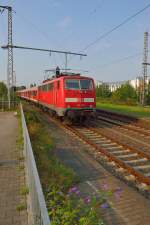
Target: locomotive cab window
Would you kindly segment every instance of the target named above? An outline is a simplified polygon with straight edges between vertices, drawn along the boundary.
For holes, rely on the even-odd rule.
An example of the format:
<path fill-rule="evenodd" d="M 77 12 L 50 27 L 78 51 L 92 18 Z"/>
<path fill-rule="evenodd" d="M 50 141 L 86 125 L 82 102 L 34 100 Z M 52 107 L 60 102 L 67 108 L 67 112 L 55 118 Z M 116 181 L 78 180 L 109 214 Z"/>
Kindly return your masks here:
<path fill-rule="evenodd" d="M 77 79 L 69 79 L 65 81 L 65 88 L 67 89 L 76 90 L 80 89 L 79 80 Z"/>
<path fill-rule="evenodd" d="M 80 80 L 76 79 L 67 79 L 65 82 L 65 87 L 66 89 L 75 90 L 80 90 L 78 89 L 83 90 L 92 90 L 93 88 L 93 83 L 91 79 L 85 79 L 81 80 L 80 78 Z"/>
<path fill-rule="evenodd" d="M 92 90 L 93 88 L 93 84 L 92 80 L 88 79 L 82 79 L 84 80 L 80 80 L 80 88 L 83 90 Z"/>

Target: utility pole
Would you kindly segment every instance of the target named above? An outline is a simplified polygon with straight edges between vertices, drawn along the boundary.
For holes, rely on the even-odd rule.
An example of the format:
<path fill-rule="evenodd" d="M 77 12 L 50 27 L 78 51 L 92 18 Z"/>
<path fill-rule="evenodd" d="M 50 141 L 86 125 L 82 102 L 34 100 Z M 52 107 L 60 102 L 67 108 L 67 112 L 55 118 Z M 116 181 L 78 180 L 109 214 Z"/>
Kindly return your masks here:
<path fill-rule="evenodd" d="M 65 69 L 67 73 L 67 71 L 68 59 L 68 54 L 65 54 Z"/>
<path fill-rule="evenodd" d="M 65 69 L 67 72 L 68 60 L 68 55 L 74 55 L 82 57 L 83 56 L 87 56 L 86 54 L 78 53 L 67 51 L 63 51 L 48 49 L 35 48 L 31 47 L 23 46 L 17 46 L 13 45 L 12 36 L 12 7 L 8 6 L 1 6 L 0 4 L 0 9 L 1 13 L 5 10 L 9 11 L 8 12 L 8 41 L 7 45 L 1 47 L 4 49 L 8 49 L 8 60 L 7 75 L 7 79 L 8 97 L 8 105 L 10 110 L 10 99 L 11 101 L 10 95 L 10 91 L 13 86 L 14 80 L 13 74 L 14 76 L 13 69 L 13 48 L 20 49 L 29 50 L 40 51 L 49 52 L 51 56 L 51 53 L 58 53 L 65 54 Z M 12 90 L 13 92 L 15 91 L 13 90 Z M 12 93 L 13 95 L 15 94 L 13 93 Z"/>
<path fill-rule="evenodd" d="M 148 62 L 148 34 L 149 36 L 148 32 L 145 32 L 144 35 L 144 49 L 143 64 L 142 62 L 143 66 L 143 78 L 142 87 L 141 100 L 141 104 L 144 106 L 146 103 L 146 95 L 148 90 L 147 81 L 147 66 L 150 65 Z"/>
<path fill-rule="evenodd" d="M 12 44 L 13 46 L 12 39 L 12 7 L 8 6 L 0 6 L 1 12 L 4 12 L 2 11 L 7 10 L 8 12 L 8 57 L 7 74 L 7 81 L 8 97 L 8 106 L 10 110 L 10 99 L 11 101 L 10 92 L 11 88 L 13 85 L 13 79 L 14 81 L 13 76 L 13 51 Z"/>

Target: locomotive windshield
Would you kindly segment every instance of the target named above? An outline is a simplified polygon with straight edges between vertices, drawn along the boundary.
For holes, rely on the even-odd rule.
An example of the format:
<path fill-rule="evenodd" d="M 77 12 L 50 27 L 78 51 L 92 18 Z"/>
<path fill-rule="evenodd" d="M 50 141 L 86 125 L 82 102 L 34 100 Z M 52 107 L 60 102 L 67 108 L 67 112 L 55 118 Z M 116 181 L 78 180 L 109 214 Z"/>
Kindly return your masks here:
<path fill-rule="evenodd" d="M 67 79 L 66 82 L 66 89 L 78 89 L 76 90 L 80 89 L 79 82 L 79 80 L 77 79 Z"/>
<path fill-rule="evenodd" d="M 93 88 L 93 84 L 92 80 L 88 79 L 78 80 L 80 79 L 67 79 L 65 83 L 65 85 L 66 89 L 75 90 L 92 90 Z"/>
<path fill-rule="evenodd" d="M 82 80 L 80 80 L 80 88 L 83 90 L 92 90 L 93 89 L 93 85 L 92 80 L 86 79 Z"/>

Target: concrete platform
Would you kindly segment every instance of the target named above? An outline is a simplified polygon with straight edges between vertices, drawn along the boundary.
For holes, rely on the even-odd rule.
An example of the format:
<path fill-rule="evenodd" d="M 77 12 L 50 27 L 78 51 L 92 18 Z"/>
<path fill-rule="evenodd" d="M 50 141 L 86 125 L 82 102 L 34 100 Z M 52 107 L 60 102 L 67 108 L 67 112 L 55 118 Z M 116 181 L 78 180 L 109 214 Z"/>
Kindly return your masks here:
<path fill-rule="evenodd" d="M 25 176 L 23 166 L 24 164 L 22 154 L 22 150 L 17 147 L 17 141 L 19 133 L 18 124 L 18 119 L 13 112 L 0 112 L 0 225 L 28 225 L 28 220 L 26 207 L 26 196 L 21 193 L 25 185 Z"/>

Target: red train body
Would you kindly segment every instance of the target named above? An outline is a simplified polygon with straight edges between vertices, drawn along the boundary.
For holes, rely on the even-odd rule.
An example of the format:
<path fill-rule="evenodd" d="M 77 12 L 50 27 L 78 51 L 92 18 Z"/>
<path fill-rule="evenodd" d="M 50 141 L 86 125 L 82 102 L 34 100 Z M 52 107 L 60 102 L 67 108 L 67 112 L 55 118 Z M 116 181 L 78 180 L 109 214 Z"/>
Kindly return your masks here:
<path fill-rule="evenodd" d="M 96 104 L 96 97 L 94 81 L 92 78 L 81 76 L 79 74 L 69 75 L 64 74 L 60 74 L 60 76 L 43 82 L 42 84 L 37 87 L 35 87 L 18 91 L 18 95 L 22 98 L 29 100 L 38 104 L 48 109 L 49 109 L 60 117 L 64 117 L 66 116 L 72 119 L 72 118 L 77 117 L 84 117 L 88 115 L 90 116 L 94 116 L 95 112 Z"/>

